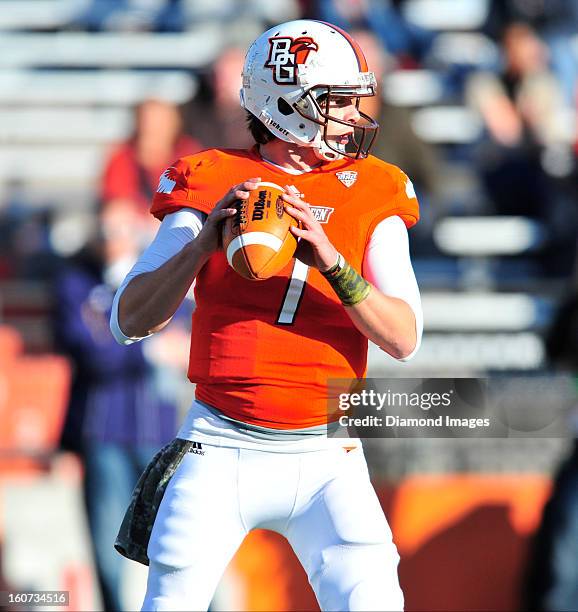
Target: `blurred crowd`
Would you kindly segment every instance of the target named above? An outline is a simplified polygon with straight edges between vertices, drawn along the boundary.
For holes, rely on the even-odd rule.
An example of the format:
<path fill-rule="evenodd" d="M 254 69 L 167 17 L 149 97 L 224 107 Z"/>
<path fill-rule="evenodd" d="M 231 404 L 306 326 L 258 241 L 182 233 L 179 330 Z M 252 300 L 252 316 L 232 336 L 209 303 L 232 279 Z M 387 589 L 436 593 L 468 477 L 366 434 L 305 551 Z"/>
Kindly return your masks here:
<path fill-rule="evenodd" d="M 491 40 L 496 53 L 469 51 L 467 45 L 447 56 L 448 44 L 433 15 L 415 15 L 427 3 L 381 0 L 279 0 L 272 2 L 161 0 L 92 0 L 64 27 L 92 31 L 135 31 L 185 32 L 200 22 L 250 18 L 263 28 L 279 20 L 304 16 L 328 21 L 355 33 L 383 85 L 375 99 L 365 101 L 366 111 L 378 117 L 381 129 L 373 154 L 402 167 L 415 183 L 422 207 L 422 222 L 412 236 L 419 277 L 420 258 L 440 255 L 431 237 L 435 221 L 447 215 L 519 215 L 537 221 L 544 237 L 528 268 L 534 277 L 570 279 L 575 269 L 577 212 L 576 169 L 577 142 L 576 101 L 578 2 L 557 0 L 469 0 L 460 5 L 485 11 L 475 32 Z M 93 213 L 117 199 L 132 202 L 145 213 L 160 170 L 175 157 L 213 146 L 244 147 L 252 144 L 238 100 L 239 76 L 245 49 L 232 42 L 209 64 L 194 71 L 200 85 L 194 98 L 177 108 L 162 97 L 136 105 L 134 136 L 111 151 L 105 160 L 100 189 L 85 196 L 93 201 Z M 55 255 L 50 238 L 51 216 L 59 202 L 46 202 L 42 208 L 27 206 L 21 184 L 16 181 L 6 190 L 0 213 L 0 278 L 45 278 Z M 431 107 L 466 108 L 473 113 L 464 134 L 477 122 L 482 127 L 470 137 L 427 137 L 419 127 L 410 103 L 400 103 L 395 81 L 387 79 L 394 74 L 419 74 L 425 71 L 435 79 L 437 91 Z M 470 176 L 467 190 L 457 197 L 447 170 L 451 167 L 466 168 Z M 424 83 L 417 95 L 426 107 L 428 94 Z"/>
<path fill-rule="evenodd" d="M 467 47 L 447 59 L 447 41 L 424 3 L 396 0 L 91 0 L 61 29 L 90 32 L 189 32 L 200 23 L 250 19 L 264 29 L 277 22 L 301 16 L 331 22 L 353 33 L 367 55 L 369 66 L 384 84 L 374 99 L 364 100 L 365 110 L 382 125 L 373 154 L 404 169 L 414 182 L 422 208 L 422 221 L 411 236 L 417 276 L 444 257 L 432 236 L 435 223 L 446 216 L 488 215 L 525 217 L 541 229 L 540 247 L 518 267 L 508 267 L 508 274 L 519 274 L 530 283 L 559 279 L 572 297 L 575 292 L 578 215 L 578 131 L 577 126 L 578 0 L 485 0 L 462 2 L 484 14 L 475 32 L 489 39 L 497 53 L 479 53 L 473 60 Z M 118 569 L 105 527 L 102 512 L 122 511 L 141 467 L 173 432 L 177 397 L 157 386 L 159 367 L 184 367 L 178 347 L 186 346 L 187 316 L 156 352 L 167 358 L 155 363 L 141 346 L 121 349 L 105 338 L 112 293 L 157 228 L 147 209 L 162 171 L 177 158 L 210 147 L 247 147 L 252 145 L 238 95 L 245 48 L 231 43 L 211 63 L 194 71 L 200 85 L 195 97 L 178 106 L 158 94 L 134 105 L 134 131 L 127 140 L 115 144 L 106 154 L 97 190 L 88 194 L 90 223 L 84 239 L 64 251 L 54 239 L 54 221 L 59 202 L 46 201 L 42 207 L 31 206 L 20 181 L 10 184 L 0 205 L 0 283 L 17 279 L 48 282 L 53 307 L 51 348 L 69 356 L 76 368 L 62 445 L 79 453 L 86 465 L 85 497 L 106 609 L 119 609 Z M 425 138 L 416 125 L 411 104 L 401 104 L 390 74 L 427 71 L 437 79 L 436 106 L 465 106 L 482 126 L 471 139 Z M 458 196 L 452 189 L 448 167 L 467 168 L 468 186 Z M 118 491 L 98 489 L 108 475 L 123 473 Z M 131 438 L 128 422 L 142 424 Z M 576 300 L 570 296 L 571 314 L 576 322 Z"/>

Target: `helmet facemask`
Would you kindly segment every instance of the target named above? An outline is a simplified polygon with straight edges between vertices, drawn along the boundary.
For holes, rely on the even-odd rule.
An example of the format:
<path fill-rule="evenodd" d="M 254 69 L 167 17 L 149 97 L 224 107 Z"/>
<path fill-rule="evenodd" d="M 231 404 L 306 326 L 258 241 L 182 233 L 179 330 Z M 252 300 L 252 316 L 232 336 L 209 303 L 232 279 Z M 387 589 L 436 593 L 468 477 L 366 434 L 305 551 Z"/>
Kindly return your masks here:
<path fill-rule="evenodd" d="M 319 126 L 317 136 L 313 139 L 312 144 L 321 159 L 331 161 L 345 157 L 356 159 L 367 157 L 379 130 L 379 125 L 374 119 L 359 110 L 360 98 L 374 95 L 373 87 L 355 88 L 348 86 L 317 85 L 305 93 L 292 107 L 307 120 L 313 122 Z M 331 102 L 341 97 L 347 99 L 355 98 L 355 104 L 360 120 L 355 123 L 341 119 L 331 114 L 330 109 Z M 347 143 L 339 143 L 328 133 L 332 123 L 345 126 L 353 130 Z"/>

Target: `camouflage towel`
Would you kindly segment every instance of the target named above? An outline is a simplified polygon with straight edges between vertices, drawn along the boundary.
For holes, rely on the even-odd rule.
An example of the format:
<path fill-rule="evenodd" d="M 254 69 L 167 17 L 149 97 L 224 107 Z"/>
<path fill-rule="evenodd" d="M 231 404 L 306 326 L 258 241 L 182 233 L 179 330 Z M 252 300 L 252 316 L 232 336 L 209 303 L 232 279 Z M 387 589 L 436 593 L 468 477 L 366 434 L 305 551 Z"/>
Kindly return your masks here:
<path fill-rule="evenodd" d="M 114 546 L 121 555 L 148 566 L 149 562 L 147 550 L 151 533 L 158 510 L 168 483 L 188 451 L 193 446 L 193 442 L 177 438 L 161 449 L 151 461 L 139 479 L 133 492 L 131 502 L 126 512 Z"/>

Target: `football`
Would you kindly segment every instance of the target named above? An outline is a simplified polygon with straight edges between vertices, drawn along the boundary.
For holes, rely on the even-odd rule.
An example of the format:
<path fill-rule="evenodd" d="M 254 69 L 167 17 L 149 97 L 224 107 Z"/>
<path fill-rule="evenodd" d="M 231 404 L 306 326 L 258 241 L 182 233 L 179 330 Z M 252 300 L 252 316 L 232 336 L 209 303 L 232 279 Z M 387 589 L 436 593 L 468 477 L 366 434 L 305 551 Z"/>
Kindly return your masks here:
<path fill-rule="evenodd" d="M 280 197 L 284 192 L 283 188 L 273 183 L 261 182 L 255 190 L 251 191 L 248 199 L 236 201 L 237 214 L 227 219 L 223 225 L 222 236 L 223 247 L 229 264 L 237 273 L 249 280 L 265 280 L 275 275 L 288 264 L 294 255 L 297 244 L 296 239 L 289 230 L 291 225 L 295 226 L 299 223 L 284 210 L 284 200 Z"/>

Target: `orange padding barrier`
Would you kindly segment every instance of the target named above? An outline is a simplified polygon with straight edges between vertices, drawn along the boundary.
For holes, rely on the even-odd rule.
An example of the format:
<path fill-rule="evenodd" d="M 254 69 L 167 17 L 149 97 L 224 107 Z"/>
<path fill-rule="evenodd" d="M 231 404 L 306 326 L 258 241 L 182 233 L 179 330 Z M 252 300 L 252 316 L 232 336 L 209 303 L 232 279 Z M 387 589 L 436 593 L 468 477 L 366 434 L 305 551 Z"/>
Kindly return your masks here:
<path fill-rule="evenodd" d="M 394 488 L 382 487 L 377 491 L 390 523 L 402 560 L 398 571 L 405 595 L 406 610 L 443 611 L 492 610 L 520 610 L 520 594 L 522 575 L 526 560 L 529 538 L 536 528 L 551 488 L 551 480 L 543 475 L 528 474 L 504 475 L 460 474 L 410 477 Z M 249 611 L 284 611 L 319 610 L 302 568 L 285 540 L 272 532 L 256 531 L 247 538 L 229 567 L 230 577 L 240 583 L 244 601 L 237 602 L 240 608 Z"/>
<path fill-rule="evenodd" d="M 38 467 L 32 457 L 52 452 L 56 449 L 61 430 L 69 395 L 71 373 L 69 363 L 65 358 L 51 354 L 34 356 L 23 355 L 21 338 L 16 331 L 8 327 L 0 327 L 0 475 L 17 472 L 33 470 Z"/>
<path fill-rule="evenodd" d="M 0 363 L 2 366 L 16 359 L 23 352 L 23 342 L 19 333 L 13 328 L 6 326 L 0 326 Z"/>

